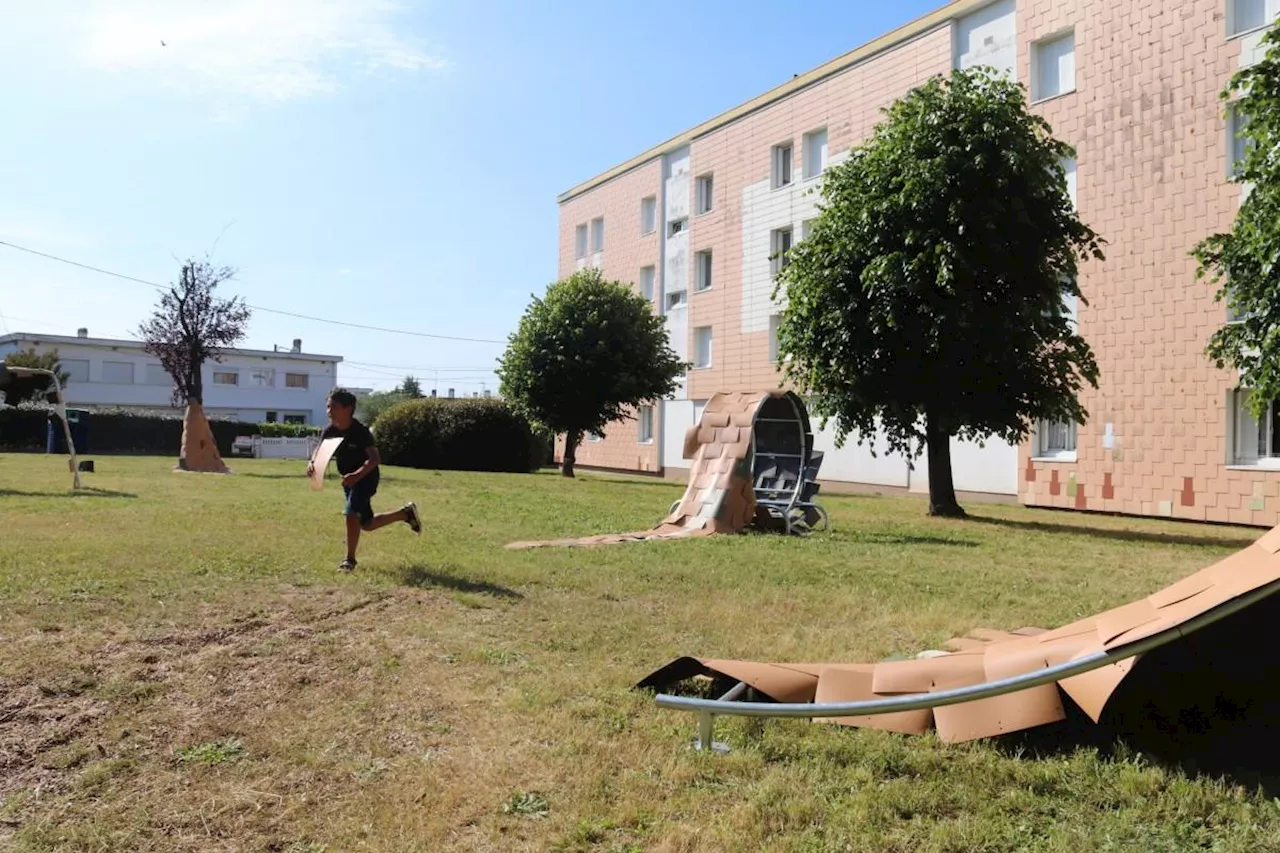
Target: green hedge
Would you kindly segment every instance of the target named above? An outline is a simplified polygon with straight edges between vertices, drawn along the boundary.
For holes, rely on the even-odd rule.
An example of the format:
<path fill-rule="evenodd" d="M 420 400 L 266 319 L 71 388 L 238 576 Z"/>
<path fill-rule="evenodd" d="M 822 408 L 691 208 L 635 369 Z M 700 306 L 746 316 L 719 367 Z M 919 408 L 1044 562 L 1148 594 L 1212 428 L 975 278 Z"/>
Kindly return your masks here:
<path fill-rule="evenodd" d="M 538 470 L 546 462 L 546 438 L 502 401 L 489 399 L 418 398 L 397 403 L 379 414 L 375 436 L 385 464 L 424 469 L 527 473 Z"/>
<path fill-rule="evenodd" d="M 176 455 L 180 453 L 183 418 L 179 413 L 171 416 L 147 415 L 118 410 L 90 412 L 87 417 L 85 446 L 77 445 L 78 453 Z M 0 451 L 45 451 L 49 408 L 4 407 L 0 409 Z M 262 427 L 297 429 L 300 425 L 270 424 L 263 425 L 216 419 L 210 419 L 210 426 L 220 452 L 226 457 L 230 454 L 233 443 L 238 436 L 264 434 Z"/>

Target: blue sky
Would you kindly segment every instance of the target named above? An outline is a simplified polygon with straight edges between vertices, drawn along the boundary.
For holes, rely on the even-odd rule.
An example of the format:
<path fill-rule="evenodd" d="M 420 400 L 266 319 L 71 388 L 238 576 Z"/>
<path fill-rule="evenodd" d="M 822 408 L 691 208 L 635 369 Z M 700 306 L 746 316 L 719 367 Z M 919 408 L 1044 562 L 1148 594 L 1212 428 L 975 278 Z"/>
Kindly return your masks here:
<path fill-rule="evenodd" d="M 665 10 L 651 3 L 544 0 L 40 0 L 0 0 L 0 98 L 6 114 L 0 147 L 0 240 L 150 281 L 171 282 L 185 256 L 207 253 L 240 271 L 219 293 L 241 295 L 252 305 L 422 333 L 496 341 L 464 342 L 359 330 L 256 312 L 243 345 L 269 349 L 301 336 L 306 351 L 343 355 L 341 382 L 386 389 L 407 372 L 459 393 L 497 388 L 492 369 L 524 307 L 556 277 L 557 194 L 626 158 L 940 5 L 940 0 L 901 0 L 895 3 L 813 0 L 777 21 L 778 4 L 741 0 L 704 0 Z M 159 295 L 147 287 L 0 247 L 0 331 L 131 336 Z"/>

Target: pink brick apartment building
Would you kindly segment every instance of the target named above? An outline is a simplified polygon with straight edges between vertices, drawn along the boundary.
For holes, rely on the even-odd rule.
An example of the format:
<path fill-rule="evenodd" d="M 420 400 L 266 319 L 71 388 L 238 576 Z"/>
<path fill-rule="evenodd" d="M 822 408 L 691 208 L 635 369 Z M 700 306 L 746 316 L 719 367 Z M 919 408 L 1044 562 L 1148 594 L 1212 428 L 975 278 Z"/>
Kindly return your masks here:
<path fill-rule="evenodd" d="M 1233 71 L 1259 59 L 1262 28 L 1280 12 L 1280 0 L 958 0 L 636 156 L 560 196 L 560 274 L 591 265 L 638 288 L 668 320 L 674 348 L 695 365 L 674 397 L 586 441 L 578 456 L 581 465 L 679 476 L 688 464 L 681 456 L 683 434 L 713 392 L 776 387 L 772 252 L 803 239 L 818 202 L 814 187 L 880 119 L 880 109 L 928 77 L 975 64 L 994 65 L 1027 84 L 1035 109 L 1078 154 L 1066 167 L 1081 217 L 1109 241 L 1106 261 L 1083 266 L 1080 286 L 1090 304 L 1076 306 L 1078 324 L 1099 358 L 1100 388 L 1083 396 L 1092 419 L 1085 427 L 1041 423 L 1027 445 L 954 443 L 953 462 L 957 488 L 1037 505 L 1268 525 L 1280 522 L 1280 416 L 1257 425 L 1240 407 L 1237 376 L 1215 369 L 1202 353 L 1210 332 L 1228 318 L 1210 283 L 1195 280 L 1190 248 L 1204 235 L 1229 227 L 1242 191 L 1227 178 L 1242 148 L 1218 97 Z M 909 473 L 905 459 L 849 443 L 837 452 L 832 433 L 818 435 L 823 481 L 927 492 L 923 457 Z"/>

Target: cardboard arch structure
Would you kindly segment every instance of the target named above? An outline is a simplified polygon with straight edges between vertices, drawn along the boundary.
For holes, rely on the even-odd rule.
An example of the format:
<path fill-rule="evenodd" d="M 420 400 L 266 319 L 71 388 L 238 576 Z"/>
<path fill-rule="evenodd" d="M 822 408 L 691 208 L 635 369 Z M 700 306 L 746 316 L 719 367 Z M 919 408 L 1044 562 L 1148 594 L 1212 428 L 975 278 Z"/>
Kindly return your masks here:
<path fill-rule="evenodd" d="M 814 441 L 806 406 L 795 393 L 776 389 L 767 391 L 718 393 L 710 398 L 698 423 L 686 430 L 683 457 L 692 460 L 688 485 L 682 498 L 672 505 L 666 518 L 650 531 L 555 540 L 513 542 L 505 546 L 510 550 L 557 546 L 590 546 L 635 541 L 677 539 L 721 533 L 738 533 L 753 525 L 762 529 L 781 530 L 806 529 L 827 521 L 826 512 L 812 500 L 818 490 L 816 475 L 823 454 L 814 452 Z"/>

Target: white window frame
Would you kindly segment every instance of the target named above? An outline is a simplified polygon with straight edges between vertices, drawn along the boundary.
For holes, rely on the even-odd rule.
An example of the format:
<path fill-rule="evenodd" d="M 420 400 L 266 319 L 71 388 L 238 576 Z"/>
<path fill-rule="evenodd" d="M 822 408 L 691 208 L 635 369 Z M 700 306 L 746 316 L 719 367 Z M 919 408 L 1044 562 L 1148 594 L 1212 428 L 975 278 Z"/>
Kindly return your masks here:
<path fill-rule="evenodd" d="M 703 249 L 695 253 L 695 292 L 701 293 L 711 290 L 714 285 L 714 258 L 712 249 Z"/>
<path fill-rule="evenodd" d="M 825 171 L 829 163 L 829 143 L 828 130 L 825 126 L 806 133 L 803 138 L 803 178 L 807 181 L 819 178 Z M 818 169 L 813 169 L 813 162 L 816 158 L 818 162 Z M 820 138 L 820 144 L 814 145 Z"/>
<path fill-rule="evenodd" d="M 654 440 L 653 421 L 653 406 L 639 406 L 637 412 L 637 444 L 652 444 Z"/>
<path fill-rule="evenodd" d="M 1034 438 L 1036 459 L 1059 461 L 1076 461 L 1078 450 L 1078 425 L 1072 421 L 1057 421 L 1041 420 L 1037 425 Z M 1063 439 L 1061 447 L 1049 446 L 1058 436 Z"/>
<path fill-rule="evenodd" d="M 1037 103 L 1070 94 L 1077 90 L 1078 69 L 1076 59 L 1075 27 L 1070 27 L 1056 32 L 1032 43 L 1031 48 L 1031 82 L 1032 102 Z M 1062 61 L 1067 53 L 1054 51 L 1052 55 L 1057 57 L 1058 67 L 1054 73 L 1058 86 L 1053 92 L 1044 91 L 1045 61 L 1051 57 L 1046 54 L 1046 50 L 1057 47 L 1067 41 L 1071 44 L 1070 79 L 1065 81 L 1062 76 Z"/>
<path fill-rule="evenodd" d="M 1277 435 L 1275 413 L 1277 401 L 1272 401 L 1262 423 L 1253 420 L 1246 407 L 1251 391 L 1247 388 L 1238 388 L 1230 392 L 1232 421 L 1230 458 L 1228 463 L 1233 467 L 1244 467 L 1280 469 L 1280 452 L 1269 450 L 1259 454 L 1259 446 L 1264 445 L 1268 448 L 1276 447 Z M 1247 447 L 1249 452 L 1242 452 Z"/>
<path fill-rule="evenodd" d="M 640 232 L 642 236 L 654 233 L 657 229 L 657 217 L 656 196 L 649 196 L 641 199 L 640 224 Z"/>
<path fill-rule="evenodd" d="M 768 339 L 768 356 L 771 364 L 778 364 L 780 356 L 778 337 L 781 319 L 781 314 L 774 313 L 769 316 Z"/>
<path fill-rule="evenodd" d="M 650 302 L 653 302 L 656 285 L 656 265 L 648 265 L 641 268 L 638 280 L 638 288 L 640 295 Z"/>
<path fill-rule="evenodd" d="M 686 290 L 683 289 L 678 291 L 674 291 L 667 293 L 665 299 L 666 309 L 670 310 L 686 306 L 688 302 Z"/>
<path fill-rule="evenodd" d="M 588 227 L 586 223 L 582 223 L 575 227 L 575 259 L 582 259 L 586 257 L 588 252 Z"/>
<path fill-rule="evenodd" d="M 711 212 L 714 208 L 714 173 L 706 173 L 697 177 L 696 184 L 695 215 L 701 215 Z"/>
<path fill-rule="evenodd" d="M 600 216 L 591 220 L 591 250 L 592 254 L 597 254 L 603 252 L 605 244 L 605 226 L 604 217 Z"/>
<path fill-rule="evenodd" d="M 103 373 L 102 380 L 104 384 L 112 384 L 131 385 L 136 384 L 136 366 L 134 362 L 128 361 L 103 361 L 102 368 Z M 127 368 L 128 380 L 118 380 L 109 377 L 108 370 L 109 367 L 120 367 Z"/>
<path fill-rule="evenodd" d="M 1260 0 L 1262 7 L 1262 22 L 1240 24 L 1241 0 L 1227 0 L 1227 7 L 1226 22 L 1228 39 L 1240 37 L 1269 27 L 1280 13 L 1280 0 Z"/>
<path fill-rule="evenodd" d="M 1247 118 L 1242 115 L 1238 101 L 1232 101 L 1228 107 L 1226 117 L 1226 129 L 1227 153 L 1226 174 L 1229 179 L 1237 176 L 1240 171 L 1238 163 L 1242 162 L 1247 152 L 1252 145 L 1252 140 L 1242 133 L 1243 129 L 1247 124 Z"/>
<path fill-rule="evenodd" d="M 1072 205 L 1073 210 L 1078 210 L 1078 164 L 1076 159 L 1071 157 L 1062 157 L 1059 162 L 1063 169 L 1067 186 L 1067 193 Z"/>
<path fill-rule="evenodd" d="M 60 370 L 68 374 L 67 383 L 91 383 L 91 364 L 90 359 L 60 358 L 58 364 Z M 80 374 L 81 368 L 83 372 Z"/>
<path fill-rule="evenodd" d="M 770 231 L 770 269 L 773 276 L 778 275 L 790 262 L 784 257 L 778 254 L 783 251 L 783 245 L 785 241 L 787 253 L 795 244 L 793 226 L 787 225 Z"/>
<path fill-rule="evenodd" d="M 801 241 L 807 240 L 812 234 L 813 228 L 816 222 L 816 218 L 809 218 L 811 219 L 806 219 L 801 222 Z"/>
<path fill-rule="evenodd" d="M 668 237 L 687 231 L 687 219 L 683 217 L 669 221 L 668 226 Z"/>
<path fill-rule="evenodd" d="M 239 382 L 240 374 L 238 370 L 230 370 L 225 369 L 221 370 L 216 370 L 212 371 L 212 384 L 220 386 L 239 387 Z M 233 381 L 219 381 L 219 377 L 231 377 Z"/>
<path fill-rule="evenodd" d="M 773 147 L 771 156 L 772 170 L 771 184 L 773 189 L 780 189 L 793 184 L 795 180 L 794 167 L 794 143 L 789 140 Z"/>
<path fill-rule="evenodd" d="M 709 369 L 714 364 L 713 351 L 714 341 L 712 325 L 695 327 L 693 331 L 693 345 L 694 352 L 693 367 L 697 370 Z M 705 334 L 705 361 L 702 361 L 703 351 L 702 341 Z"/>

